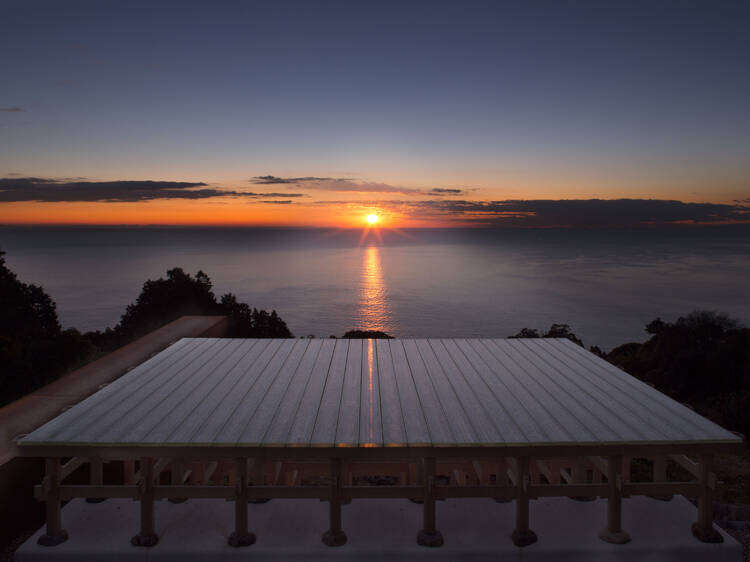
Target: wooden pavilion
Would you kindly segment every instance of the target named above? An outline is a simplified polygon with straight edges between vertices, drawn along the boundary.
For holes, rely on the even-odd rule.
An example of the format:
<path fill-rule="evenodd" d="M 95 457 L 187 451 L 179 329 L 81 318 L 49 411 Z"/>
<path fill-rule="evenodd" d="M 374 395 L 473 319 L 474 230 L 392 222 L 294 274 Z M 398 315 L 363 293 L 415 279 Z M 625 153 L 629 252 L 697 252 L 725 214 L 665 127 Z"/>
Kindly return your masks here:
<path fill-rule="evenodd" d="M 347 542 L 341 515 L 341 503 L 366 498 L 406 498 L 423 502 L 424 523 L 416 539 L 423 546 L 440 546 L 444 541 L 436 523 L 436 499 L 482 497 L 516 501 L 514 543 L 522 547 L 538 540 L 529 522 L 529 500 L 543 496 L 602 497 L 608 500 L 608 514 L 598 535 L 607 542 L 624 543 L 631 539 L 621 525 L 621 498 L 633 495 L 665 496 L 680 494 L 698 498 L 698 515 L 691 532 L 702 541 L 722 540 L 712 525 L 713 455 L 741 449 L 742 439 L 566 339 L 428 339 L 380 340 L 203 338 L 181 340 L 18 441 L 25 455 L 46 458 L 46 474 L 35 495 L 46 502 L 46 531 L 39 544 L 56 545 L 68 538 L 61 524 L 61 502 L 73 498 L 132 498 L 140 501 L 141 527 L 131 542 L 142 547 L 156 545 L 154 502 L 159 499 L 220 498 L 235 501 L 235 528 L 227 540 L 235 547 L 254 543 L 248 520 L 247 502 L 279 498 L 318 498 L 330 503 L 330 521 L 322 541 L 333 547 Z M 89 464 L 90 484 L 65 484 L 65 479 L 83 464 Z M 644 481 L 631 481 L 631 465 L 635 459 L 652 472 Z M 392 486 L 362 485 L 362 476 L 392 475 Z M 117 478 L 104 480 L 103 462 L 121 465 Z M 678 466 L 686 478 L 668 477 L 667 465 Z"/>

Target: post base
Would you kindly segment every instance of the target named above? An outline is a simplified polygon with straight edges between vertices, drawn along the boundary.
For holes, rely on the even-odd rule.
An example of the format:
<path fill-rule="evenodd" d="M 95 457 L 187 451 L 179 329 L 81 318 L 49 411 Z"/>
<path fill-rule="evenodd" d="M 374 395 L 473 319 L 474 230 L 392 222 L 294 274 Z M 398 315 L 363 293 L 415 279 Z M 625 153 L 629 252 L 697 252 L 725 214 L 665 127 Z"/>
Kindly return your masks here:
<path fill-rule="evenodd" d="M 417 536 L 417 542 L 420 546 L 431 547 L 441 547 L 444 543 L 443 537 L 440 531 L 435 531 L 429 532 L 421 529 Z"/>
<path fill-rule="evenodd" d="M 56 546 L 68 540 L 68 534 L 66 530 L 61 530 L 58 534 L 54 535 L 45 534 L 39 537 L 37 544 L 44 546 Z"/>
<path fill-rule="evenodd" d="M 86 503 L 89 503 L 94 504 L 103 502 L 108 498 L 86 498 Z"/>
<path fill-rule="evenodd" d="M 719 532 L 715 530 L 712 525 L 709 529 L 702 529 L 696 521 L 691 527 L 692 534 L 702 542 L 711 543 L 719 543 L 723 542 L 723 538 Z"/>
<path fill-rule="evenodd" d="M 599 532 L 599 538 L 604 541 L 613 544 L 623 544 L 627 543 L 631 541 L 630 535 L 626 532 L 622 530 L 614 532 L 609 530 L 610 529 L 606 528 Z"/>
<path fill-rule="evenodd" d="M 343 546 L 347 541 L 347 536 L 343 530 L 335 531 L 327 530 L 322 536 L 322 542 L 328 546 L 332 547 Z"/>
<path fill-rule="evenodd" d="M 523 532 L 519 532 L 518 530 L 514 530 L 512 534 L 512 540 L 515 545 L 519 547 L 524 547 L 530 545 L 538 541 L 537 535 L 531 530 L 527 530 Z"/>
<path fill-rule="evenodd" d="M 148 547 L 153 547 L 158 543 L 159 539 L 157 534 L 139 534 L 131 537 L 131 543 L 133 546 Z"/>
<path fill-rule="evenodd" d="M 256 537 L 254 533 L 249 532 L 238 535 L 236 532 L 232 532 L 227 541 L 228 545 L 234 547 L 243 547 L 253 545 L 256 541 Z"/>

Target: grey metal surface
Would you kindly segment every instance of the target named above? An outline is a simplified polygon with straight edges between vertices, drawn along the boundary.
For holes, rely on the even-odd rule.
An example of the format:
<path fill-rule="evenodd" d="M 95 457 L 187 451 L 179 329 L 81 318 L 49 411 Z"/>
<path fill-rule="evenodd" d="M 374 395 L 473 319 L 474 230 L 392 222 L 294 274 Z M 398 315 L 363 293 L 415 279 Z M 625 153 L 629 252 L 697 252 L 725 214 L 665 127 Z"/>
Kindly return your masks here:
<path fill-rule="evenodd" d="M 19 445 L 109 445 L 321 447 L 485 446 L 526 445 L 697 443 L 736 443 L 740 438 L 566 339 L 440 339 L 394 340 L 246 339 L 189 338 L 181 340 L 24 438 Z"/>

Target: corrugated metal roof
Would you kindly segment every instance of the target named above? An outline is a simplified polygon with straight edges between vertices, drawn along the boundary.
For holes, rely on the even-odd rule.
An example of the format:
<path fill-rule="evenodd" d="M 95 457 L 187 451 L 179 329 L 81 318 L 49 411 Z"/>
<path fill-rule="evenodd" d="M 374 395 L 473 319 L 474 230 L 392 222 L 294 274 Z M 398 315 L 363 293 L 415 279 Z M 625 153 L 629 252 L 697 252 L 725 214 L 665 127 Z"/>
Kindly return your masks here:
<path fill-rule="evenodd" d="M 20 445 L 114 445 L 319 447 L 563 445 L 568 444 L 737 443 L 741 439 L 566 339 L 409 339 L 397 340 L 295 339 L 183 339 L 22 439 Z"/>

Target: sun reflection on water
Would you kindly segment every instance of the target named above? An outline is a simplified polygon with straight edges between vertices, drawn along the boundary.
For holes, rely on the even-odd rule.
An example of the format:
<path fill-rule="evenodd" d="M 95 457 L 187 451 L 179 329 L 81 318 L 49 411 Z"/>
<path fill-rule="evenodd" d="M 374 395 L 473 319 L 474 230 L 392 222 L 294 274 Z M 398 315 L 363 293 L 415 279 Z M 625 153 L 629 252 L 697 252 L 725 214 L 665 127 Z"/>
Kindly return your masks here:
<path fill-rule="evenodd" d="M 369 246 L 365 249 L 360 288 L 360 297 L 358 309 L 358 329 L 367 330 L 378 330 L 388 332 L 391 328 L 391 313 L 387 298 L 387 291 L 383 278 L 379 247 L 375 246 Z"/>

